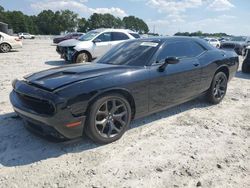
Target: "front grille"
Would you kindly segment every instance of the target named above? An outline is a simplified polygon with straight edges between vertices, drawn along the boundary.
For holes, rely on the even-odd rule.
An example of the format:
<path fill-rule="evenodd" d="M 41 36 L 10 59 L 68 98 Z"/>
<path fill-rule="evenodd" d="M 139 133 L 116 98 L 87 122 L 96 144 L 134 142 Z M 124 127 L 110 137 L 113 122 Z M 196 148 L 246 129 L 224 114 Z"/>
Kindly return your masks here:
<path fill-rule="evenodd" d="M 65 47 L 57 46 L 56 51 L 60 54 L 64 54 L 66 52 L 66 48 Z"/>
<path fill-rule="evenodd" d="M 18 97 L 18 98 L 24 106 L 30 109 L 39 114 L 46 115 L 51 115 L 55 112 L 55 108 L 54 107 L 49 101 L 33 97 L 24 94 L 16 93 Z"/>

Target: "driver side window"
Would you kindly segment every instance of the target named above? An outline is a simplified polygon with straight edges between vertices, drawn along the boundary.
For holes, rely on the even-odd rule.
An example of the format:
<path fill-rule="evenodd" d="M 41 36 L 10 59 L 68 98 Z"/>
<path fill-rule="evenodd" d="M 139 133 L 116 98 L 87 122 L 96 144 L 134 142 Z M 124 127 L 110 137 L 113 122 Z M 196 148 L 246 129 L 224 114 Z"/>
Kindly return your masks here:
<path fill-rule="evenodd" d="M 98 39 L 102 42 L 107 42 L 111 41 L 111 33 L 109 32 L 105 33 L 104 33 L 98 36 L 96 39 Z"/>
<path fill-rule="evenodd" d="M 164 62 L 166 58 L 170 57 L 185 58 L 190 58 L 195 57 L 203 53 L 205 50 L 200 46 L 194 42 L 184 41 L 186 42 L 177 42 L 169 43 L 165 44 L 163 48 L 157 58 L 157 62 L 159 63 L 163 63 Z"/>

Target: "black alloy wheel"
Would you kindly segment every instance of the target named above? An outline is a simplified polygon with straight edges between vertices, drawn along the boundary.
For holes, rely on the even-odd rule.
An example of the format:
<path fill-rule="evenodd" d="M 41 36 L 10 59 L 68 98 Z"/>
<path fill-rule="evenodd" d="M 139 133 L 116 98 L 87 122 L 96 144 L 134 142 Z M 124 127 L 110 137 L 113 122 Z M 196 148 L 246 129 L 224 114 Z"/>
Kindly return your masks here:
<path fill-rule="evenodd" d="M 207 97 L 208 101 L 213 104 L 217 104 L 221 102 L 225 96 L 227 91 L 227 87 L 228 81 L 227 77 L 224 72 L 220 72 L 215 75 L 209 90 L 208 89 Z"/>
<path fill-rule="evenodd" d="M 116 94 L 112 95 L 106 96 L 97 100 L 91 107 L 89 115 L 89 119 L 86 131 L 87 135 L 91 138 L 96 142 L 103 144 L 107 144 L 119 139 L 124 133 L 127 129 L 130 123 L 131 119 L 131 110 L 130 105 L 126 99 L 123 96 Z"/>

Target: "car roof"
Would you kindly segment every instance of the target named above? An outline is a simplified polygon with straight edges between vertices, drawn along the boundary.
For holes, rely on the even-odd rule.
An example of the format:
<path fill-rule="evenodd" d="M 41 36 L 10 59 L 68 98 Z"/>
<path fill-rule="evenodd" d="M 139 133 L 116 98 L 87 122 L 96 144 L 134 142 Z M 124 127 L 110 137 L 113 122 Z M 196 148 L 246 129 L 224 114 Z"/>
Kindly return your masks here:
<path fill-rule="evenodd" d="M 99 28 L 101 29 L 96 29 L 92 31 L 101 32 L 121 32 L 134 33 L 138 34 L 138 33 L 128 29 L 121 29 L 107 28 Z"/>
<path fill-rule="evenodd" d="M 179 36 L 168 36 L 166 37 L 158 37 L 144 38 L 136 39 L 137 41 L 148 42 L 153 42 L 162 43 L 167 42 L 165 43 L 175 42 L 188 41 L 192 41 L 197 42 L 203 46 L 207 49 L 210 50 L 208 49 L 213 49 L 205 40 L 198 38 L 191 37 Z"/>

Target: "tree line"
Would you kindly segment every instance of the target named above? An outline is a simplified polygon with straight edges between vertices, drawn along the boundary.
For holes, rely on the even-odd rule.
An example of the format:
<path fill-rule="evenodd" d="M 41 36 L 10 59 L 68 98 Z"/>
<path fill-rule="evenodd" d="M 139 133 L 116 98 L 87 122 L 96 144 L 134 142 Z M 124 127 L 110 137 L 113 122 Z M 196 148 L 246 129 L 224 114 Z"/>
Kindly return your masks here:
<path fill-rule="evenodd" d="M 91 15 L 88 19 L 81 17 L 77 14 L 72 11 L 68 10 L 55 11 L 49 10 L 44 10 L 37 15 L 31 15 L 33 16 L 26 15 L 20 11 L 5 11 L 1 5 L 0 7 L 0 21 L 8 24 L 10 29 L 13 29 L 14 33 L 24 32 L 28 32 L 33 34 L 56 35 L 66 31 L 69 32 L 77 31 L 80 32 L 86 32 L 94 29 L 101 28 L 121 28 L 130 29 L 137 32 L 142 33 L 148 33 L 149 29 L 146 23 L 141 19 L 134 16 L 127 16 L 122 19 L 114 16 L 110 14 L 99 14 L 95 13 Z"/>
<path fill-rule="evenodd" d="M 203 33 L 202 31 L 198 31 L 196 32 L 190 32 L 192 33 L 188 32 L 178 32 L 174 35 L 177 36 L 187 36 L 202 37 L 215 37 L 219 38 L 224 37 L 230 37 L 228 34 L 224 33 Z"/>

